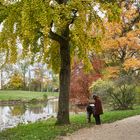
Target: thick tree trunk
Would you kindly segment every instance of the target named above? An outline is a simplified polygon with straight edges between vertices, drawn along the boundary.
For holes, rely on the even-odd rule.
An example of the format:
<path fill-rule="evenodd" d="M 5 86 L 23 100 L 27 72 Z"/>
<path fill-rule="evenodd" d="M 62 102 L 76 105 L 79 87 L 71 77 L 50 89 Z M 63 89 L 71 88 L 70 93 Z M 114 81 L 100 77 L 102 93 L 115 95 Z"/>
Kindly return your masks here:
<path fill-rule="evenodd" d="M 61 62 L 59 78 L 60 90 L 59 100 L 58 107 L 57 124 L 68 124 L 70 123 L 69 118 L 69 101 L 70 83 L 70 75 L 71 71 L 70 64 L 70 53 L 69 36 L 69 25 L 72 24 L 75 18 L 75 16 L 74 15 L 74 19 L 66 25 L 66 28 L 62 29 L 61 34 L 61 35 L 58 34 L 52 31 L 53 24 L 51 24 L 50 34 L 49 34 L 51 39 L 52 39 L 59 42 L 60 46 L 60 54 Z M 66 4 L 68 0 L 55 0 L 59 3 L 57 4 Z"/>
<path fill-rule="evenodd" d="M 70 50 L 69 41 L 64 41 L 60 43 L 60 51 L 61 59 L 60 76 L 60 91 L 58 109 L 59 107 L 57 118 L 57 124 L 68 124 L 70 123 L 69 118 L 69 100 L 70 84 L 70 71 L 71 73 L 70 64 Z"/>

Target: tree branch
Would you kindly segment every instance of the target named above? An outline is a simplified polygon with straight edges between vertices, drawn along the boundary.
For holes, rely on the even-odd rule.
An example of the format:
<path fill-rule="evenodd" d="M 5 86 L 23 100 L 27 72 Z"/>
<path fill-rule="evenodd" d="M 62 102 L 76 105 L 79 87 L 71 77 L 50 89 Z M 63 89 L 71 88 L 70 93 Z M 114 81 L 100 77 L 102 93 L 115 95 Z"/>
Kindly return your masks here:
<path fill-rule="evenodd" d="M 62 3 L 66 4 L 68 0 L 54 0 L 59 4 L 64 4 Z"/>
<path fill-rule="evenodd" d="M 61 36 L 57 34 L 50 29 L 49 35 L 49 39 L 50 37 L 51 39 L 56 41 L 61 42 L 64 40 Z"/>
<path fill-rule="evenodd" d="M 50 26 L 49 37 L 50 38 L 53 40 L 58 41 L 59 42 L 64 41 L 63 37 L 52 31 L 53 23 L 53 21 L 52 21 Z"/>
<path fill-rule="evenodd" d="M 77 9 L 73 9 L 72 12 L 73 15 L 72 16 L 71 21 L 68 22 L 65 28 L 62 33 L 62 35 L 65 40 L 69 40 L 69 29 L 70 27 L 69 26 L 74 23 L 75 19 L 76 19 L 77 15 L 76 15 L 78 10 Z"/>

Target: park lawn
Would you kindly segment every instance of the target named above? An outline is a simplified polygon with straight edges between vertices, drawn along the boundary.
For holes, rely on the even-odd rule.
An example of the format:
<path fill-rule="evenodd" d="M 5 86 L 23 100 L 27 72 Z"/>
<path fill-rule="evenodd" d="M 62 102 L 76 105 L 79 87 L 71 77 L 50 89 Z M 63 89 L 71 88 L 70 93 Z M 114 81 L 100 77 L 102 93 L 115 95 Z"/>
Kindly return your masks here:
<path fill-rule="evenodd" d="M 94 125 L 94 119 L 93 119 L 91 124 L 86 123 L 86 116 L 85 114 L 82 114 L 78 115 L 72 115 L 71 118 L 71 124 L 69 125 L 60 126 L 56 126 L 55 123 L 56 120 L 54 118 L 46 121 L 42 121 L 26 125 L 20 125 L 14 128 L 5 130 L 6 131 L 0 132 L 0 140 L 53 140 L 57 137 L 61 136 L 65 136 L 66 134 L 71 133 L 81 128 L 88 127 L 90 127 Z M 103 123 L 108 123 L 128 117 L 136 115 L 140 115 L 140 106 L 134 108 L 134 110 L 120 111 L 109 111 L 104 113 L 101 118 Z"/>
<path fill-rule="evenodd" d="M 51 96 L 56 96 L 57 98 L 58 94 L 59 93 L 51 92 L 37 92 L 27 91 L 13 90 L 6 90 L 8 91 L 4 90 L 1 90 L 0 93 L 0 101 L 5 100 L 25 100 L 38 99 L 42 99 L 44 95 L 47 95 L 48 97 Z"/>

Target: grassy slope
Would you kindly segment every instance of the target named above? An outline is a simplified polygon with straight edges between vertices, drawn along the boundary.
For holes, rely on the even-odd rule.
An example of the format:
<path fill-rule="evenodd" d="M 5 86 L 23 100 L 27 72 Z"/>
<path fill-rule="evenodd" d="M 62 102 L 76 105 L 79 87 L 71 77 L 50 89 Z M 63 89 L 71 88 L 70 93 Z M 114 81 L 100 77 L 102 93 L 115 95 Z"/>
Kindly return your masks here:
<path fill-rule="evenodd" d="M 0 100 L 15 100 L 19 99 L 24 100 L 30 100 L 34 98 L 39 99 L 43 98 L 44 93 L 45 94 L 49 96 L 58 96 L 58 93 L 44 92 L 38 92 L 24 91 L 20 91 L 16 90 L 18 91 L 10 90 L 12 91 L 0 91 Z"/>
<path fill-rule="evenodd" d="M 84 114 L 80 114 L 82 115 L 75 115 L 71 116 L 71 125 L 63 126 L 55 126 L 55 119 L 51 119 L 46 121 L 37 122 L 32 124 L 25 125 L 21 125 L 15 128 L 9 129 L 0 133 L 0 140 L 52 140 L 56 138 L 58 136 L 67 135 L 65 134 L 70 133 L 74 132 L 74 131 L 84 127 L 88 127 L 93 126 L 94 122 L 94 118 L 93 121 L 92 119 L 93 123 L 89 124 L 86 123 L 86 115 Z M 112 122 L 128 117 L 136 115 L 140 115 L 140 107 L 138 107 L 133 110 L 121 111 L 117 111 L 105 112 L 102 116 L 102 122 L 105 123 Z"/>

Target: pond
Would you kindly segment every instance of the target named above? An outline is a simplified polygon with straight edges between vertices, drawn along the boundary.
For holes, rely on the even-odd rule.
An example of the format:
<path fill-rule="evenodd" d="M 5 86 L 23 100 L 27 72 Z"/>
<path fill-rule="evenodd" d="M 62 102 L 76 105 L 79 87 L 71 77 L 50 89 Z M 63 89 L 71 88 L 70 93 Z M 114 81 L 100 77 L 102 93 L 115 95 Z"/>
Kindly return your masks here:
<path fill-rule="evenodd" d="M 49 100 L 45 103 L 31 104 L 12 105 L 0 106 L 0 131 L 5 130 L 3 129 L 14 127 L 18 125 L 19 124 L 27 124 L 31 122 L 34 122 L 40 120 L 45 120 L 51 117 L 56 117 L 58 109 L 58 99 L 51 99 L 53 100 Z M 75 106 L 71 106 L 70 108 L 70 112 L 75 114 L 76 113 L 83 112 L 83 108 L 80 108 Z"/>

